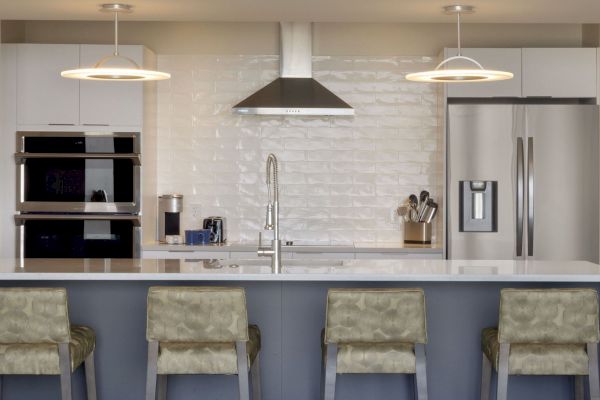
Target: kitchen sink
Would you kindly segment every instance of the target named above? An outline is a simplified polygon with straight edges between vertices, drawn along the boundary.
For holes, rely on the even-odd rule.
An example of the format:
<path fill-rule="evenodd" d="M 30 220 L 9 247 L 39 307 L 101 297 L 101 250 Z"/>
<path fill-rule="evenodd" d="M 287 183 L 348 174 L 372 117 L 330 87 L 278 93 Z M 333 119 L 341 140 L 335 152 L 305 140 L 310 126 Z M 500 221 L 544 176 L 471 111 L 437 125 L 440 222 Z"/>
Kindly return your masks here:
<path fill-rule="evenodd" d="M 321 269 L 325 270 L 334 267 L 339 267 L 343 266 L 344 261 L 340 260 L 324 260 L 302 259 L 284 259 L 282 262 L 282 273 L 301 273 L 305 271 L 316 272 L 315 269 Z M 232 259 L 228 260 L 215 260 L 205 264 L 205 268 L 217 269 L 226 268 L 230 268 L 234 269 L 239 268 L 243 268 L 247 270 L 252 269 L 252 267 L 260 267 L 260 271 L 263 272 L 267 266 L 269 269 L 271 265 L 269 259 Z"/>

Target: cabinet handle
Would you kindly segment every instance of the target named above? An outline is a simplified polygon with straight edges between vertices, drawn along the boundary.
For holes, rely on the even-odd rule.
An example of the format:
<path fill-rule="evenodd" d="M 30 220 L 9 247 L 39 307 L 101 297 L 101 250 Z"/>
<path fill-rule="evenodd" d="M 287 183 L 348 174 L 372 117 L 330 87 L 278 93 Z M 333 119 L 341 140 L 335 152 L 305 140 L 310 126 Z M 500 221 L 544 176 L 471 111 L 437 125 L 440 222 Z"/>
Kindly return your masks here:
<path fill-rule="evenodd" d="M 88 123 L 84 123 L 83 126 L 109 126 L 109 124 L 98 124 Z"/>
<path fill-rule="evenodd" d="M 76 124 L 72 123 L 50 123 L 47 125 L 54 126 L 73 126 Z"/>

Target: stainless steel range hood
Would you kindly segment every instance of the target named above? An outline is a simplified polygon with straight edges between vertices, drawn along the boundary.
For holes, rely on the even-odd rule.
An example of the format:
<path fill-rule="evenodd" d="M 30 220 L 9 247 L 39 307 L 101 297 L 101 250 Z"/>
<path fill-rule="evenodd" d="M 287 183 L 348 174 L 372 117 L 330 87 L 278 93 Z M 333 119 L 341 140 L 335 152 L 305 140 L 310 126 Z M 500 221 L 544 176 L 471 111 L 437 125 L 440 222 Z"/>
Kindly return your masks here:
<path fill-rule="evenodd" d="M 354 109 L 348 104 L 312 78 L 312 23 L 281 22 L 281 46 L 280 77 L 233 107 L 233 113 L 249 115 L 316 115 L 320 116 L 335 115 L 354 115 Z"/>

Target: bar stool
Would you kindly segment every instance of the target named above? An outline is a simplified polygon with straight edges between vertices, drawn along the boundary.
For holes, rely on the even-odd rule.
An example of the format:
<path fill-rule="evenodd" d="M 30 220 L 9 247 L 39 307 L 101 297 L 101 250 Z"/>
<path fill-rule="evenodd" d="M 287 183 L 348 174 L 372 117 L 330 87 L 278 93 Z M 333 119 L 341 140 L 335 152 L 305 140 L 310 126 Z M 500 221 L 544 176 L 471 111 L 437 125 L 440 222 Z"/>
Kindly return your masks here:
<path fill-rule="evenodd" d="M 260 332 L 257 326 L 248 324 L 245 292 L 243 288 L 205 287 L 151 287 L 148 292 L 147 307 L 147 328 L 148 354 L 146 400 L 156 400 L 157 382 L 159 399 L 165 400 L 167 391 L 167 375 L 172 374 L 209 374 L 238 375 L 239 400 L 249 400 L 249 388 L 248 375 L 249 365 L 252 378 L 253 400 L 260 400 L 260 369 L 259 364 Z"/>
<path fill-rule="evenodd" d="M 498 328 L 487 328 L 482 331 L 482 350 L 483 354 L 481 392 L 481 400 L 489 400 L 492 368 L 498 373 L 497 400 L 507 400 L 508 375 L 575 375 L 575 399 L 582 400 L 584 395 L 583 376 L 588 375 L 590 396 L 591 400 L 600 400 L 597 345 L 599 340 L 598 310 L 598 301 L 597 292 L 593 289 L 503 289 L 501 292 Z"/>
<path fill-rule="evenodd" d="M 323 362 L 322 391 L 324 400 L 335 400 L 336 374 L 370 373 L 383 373 L 414 374 L 415 384 L 415 398 L 419 400 L 427 400 L 427 387 L 425 345 L 427 341 L 425 299 L 423 289 L 330 289 L 327 298 L 326 325 L 323 336 Z"/>
<path fill-rule="evenodd" d="M 85 375 L 88 400 L 96 400 L 96 392 L 94 362 L 95 334 L 90 327 L 70 325 L 68 315 L 67 294 L 65 288 L 1 288 L 0 293 L 0 399 L 1 397 L 1 379 L 3 375 L 60 375 L 62 400 L 72 400 L 71 375 L 83 362 L 85 369 Z"/>

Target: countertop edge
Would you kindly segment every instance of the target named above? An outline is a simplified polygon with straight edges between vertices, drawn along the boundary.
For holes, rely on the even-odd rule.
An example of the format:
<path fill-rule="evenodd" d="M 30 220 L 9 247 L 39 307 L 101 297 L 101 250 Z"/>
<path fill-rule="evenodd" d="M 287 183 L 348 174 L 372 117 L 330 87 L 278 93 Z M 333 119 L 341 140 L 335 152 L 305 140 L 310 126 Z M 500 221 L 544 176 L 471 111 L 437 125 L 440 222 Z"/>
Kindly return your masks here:
<path fill-rule="evenodd" d="M 242 281 L 285 282 L 426 282 L 453 283 L 468 282 L 491 283 L 495 282 L 518 283 L 535 283 L 600 283 L 600 275 L 530 275 L 508 276 L 496 275 L 492 276 L 484 275 L 461 276 L 451 275 L 397 275 L 341 274 L 337 275 L 333 274 L 242 274 L 238 275 L 228 274 L 214 274 L 210 275 L 187 273 L 48 273 L 26 272 L 0 273 L 0 281 L 141 281 Z"/>
<path fill-rule="evenodd" d="M 295 246 L 282 246 L 283 253 L 395 253 L 418 254 L 442 254 L 444 249 L 436 247 L 364 247 L 342 246 L 310 246 L 299 245 Z M 197 246 L 191 245 L 143 244 L 142 251 L 164 251 L 176 253 L 197 252 L 252 252 L 256 251 L 258 246 L 254 245 L 240 245 L 236 244 L 219 246 L 211 245 L 201 245 Z"/>

